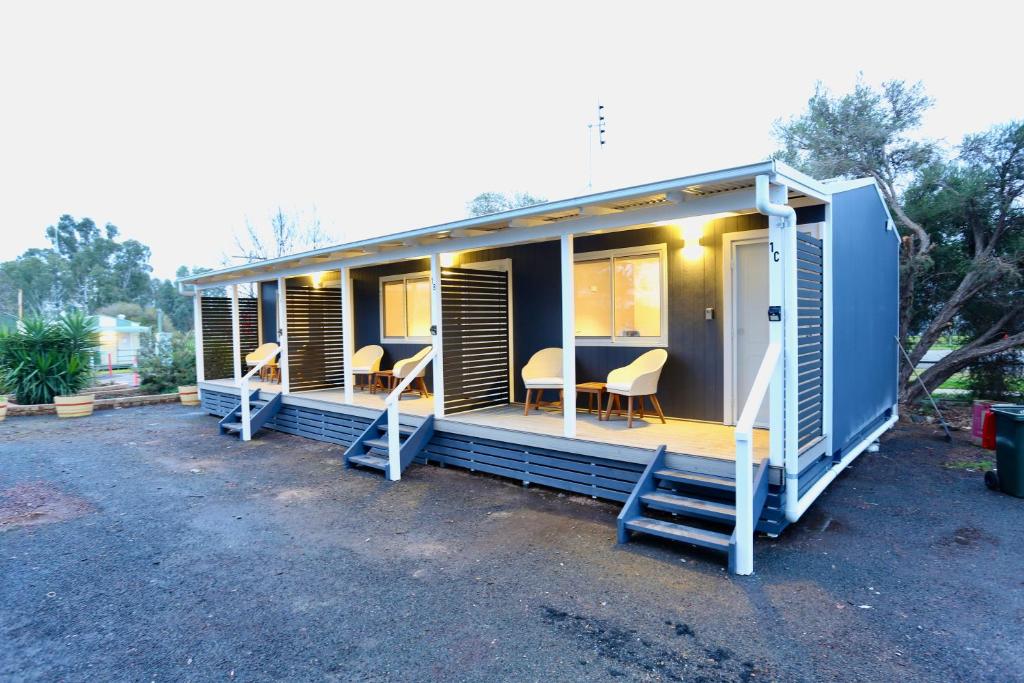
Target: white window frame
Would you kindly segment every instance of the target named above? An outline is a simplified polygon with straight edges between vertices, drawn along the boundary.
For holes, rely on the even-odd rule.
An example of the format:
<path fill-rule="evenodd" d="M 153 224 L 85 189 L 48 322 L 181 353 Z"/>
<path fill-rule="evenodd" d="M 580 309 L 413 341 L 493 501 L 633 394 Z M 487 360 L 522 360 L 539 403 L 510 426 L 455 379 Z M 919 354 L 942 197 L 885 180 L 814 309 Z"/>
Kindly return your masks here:
<path fill-rule="evenodd" d="M 433 338 L 429 335 L 423 336 L 385 336 L 385 300 L 384 291 L 385 283 L 403 281 L 402 317 L 405 326 L 408 333 L 407 303 L 408 289 L 405 283 L 410 280 L 426 279 L 429 284 L 431 275 L 429 271 L 406 273 L 379 277 L 378 293 L 380 314 L 380 322 L 379 337 L 382 343 L 431 343 Z"/>
<path fill-rule="evenodd" d="M 574 263 L 606 260 L 610 261 L 609 277 L 611 328 L 613 334 L 609 337 L 588 337 L 576 336 L 576 346 L 603 346 L 656 348 L 668 346 L 668 256 L 666 243 L 597 251 L 579 252 L 574 253 Z M 623 257 L 640 256 L 643 255 L 655 255 L 659 256 L 661 275 L 661 286 L 660 337 L 632 337 L 616 336 L 614 273 L 614 259 Z"/>

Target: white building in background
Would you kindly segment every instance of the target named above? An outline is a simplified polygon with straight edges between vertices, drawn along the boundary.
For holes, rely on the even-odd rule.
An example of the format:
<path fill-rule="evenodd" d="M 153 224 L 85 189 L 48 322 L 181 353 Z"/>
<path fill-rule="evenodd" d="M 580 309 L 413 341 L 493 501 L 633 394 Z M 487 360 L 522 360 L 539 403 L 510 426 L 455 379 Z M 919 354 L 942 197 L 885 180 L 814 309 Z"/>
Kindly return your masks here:
<path fill-rule="evenodd" d="M 126 319 L 124 315 L 113 316 L 102 314 L 98 314 L 94 316 L 100 336 L 99 358 L 96 363 L 101 367 L 111 365 L 115 367 L 129 367 L 137 365 L 137 360 L 141 350 L 142 335 L 151 333 L 150 327 L 142 325 L 134 321 Z"/>

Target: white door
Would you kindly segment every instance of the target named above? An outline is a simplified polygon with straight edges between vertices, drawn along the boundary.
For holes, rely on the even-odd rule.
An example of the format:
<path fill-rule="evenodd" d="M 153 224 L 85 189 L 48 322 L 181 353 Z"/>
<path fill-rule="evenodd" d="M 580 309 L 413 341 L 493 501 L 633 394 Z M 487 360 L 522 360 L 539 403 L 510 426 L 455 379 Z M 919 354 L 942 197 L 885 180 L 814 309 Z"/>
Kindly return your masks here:
<path fill-rule="evenodd" d="M 749 394 L 769 342 L 769 323 L 767 314 L 769 303 L 769 285 L 767 239 L 732 241 L 732 269 L 733 283 L 732 292 L 733 316 L 733 382 L 734 417 L 737 421 Z M 754 424 L 767 428 L 769 421 L 769 402 L 766 396 Z"/>

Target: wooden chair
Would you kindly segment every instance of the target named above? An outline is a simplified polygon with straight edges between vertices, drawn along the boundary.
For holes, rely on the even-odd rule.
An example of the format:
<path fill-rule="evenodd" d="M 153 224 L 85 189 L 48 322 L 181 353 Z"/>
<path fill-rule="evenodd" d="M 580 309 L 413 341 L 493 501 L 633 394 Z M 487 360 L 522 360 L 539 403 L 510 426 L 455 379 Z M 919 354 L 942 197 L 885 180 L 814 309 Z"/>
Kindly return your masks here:
<path fill-rule="evenodd" d="M 534 409 L 539 409 L 541 405 L 541 399 L 545 390 L 559 390 L 559 404 L 562 399 L 562 391 L 564 387 L 562 348 L 550 347 L 536 352 L 522 369 L 521 373 L 526 390 L 524 415 L 529 415 L 532 397 Z"/>
<path fill-rule="evenodd" d="M 426 346 L 418 352 L 412 357 L 400 360 L 395 363 L 392 370 L 393 381 L 395 386 L 410 373 L 414 370 L 416 365 L 431 351 L 432 346 Z M 417 391 L 412 386 L 418 383 L 418 391 L 421 397 L 429 397 L 429 393 L 424 378 L 425 372 L 424 368 L 409 387 L 409 391 Z"/>
<path fill-rule="evenodd" d="M 613 403 L 617 408 L 617 414 L 621 415 L 620 396 L 626 396 L 628 401 L 627 416 L 627 428 L 631 428 L 633 423 L 634 399 L 639 398 L 639 417 L 644 418 L 644 398 L 649 397 L 654 408 L 662 423 L 666 422 L 656 395 L 659 378 L 668 355 L 664 349 L 654 349 L 643 354 L 626 367 L 616 369 L 609 373 L 606 385 L 608 400 L 605 420 L 610 419 Z"/>
<path fill-rule="evenodd" d="M 267 357 L 271 356 L 277 352 L 279 348 L 278 344 L 272 342 L 268 342 L 259 346 L 253 351 L 245 356 L 245 363 L 249 368 L 258 364 Z M 276 371 L 277 362 L 276 358 L 271 360 L 261 368 L 259 375 L 261 380 L 271 378 L 277 376 L 279 381 L 279 375 Z"/>
<path fill-rule="evenodd" d="M 380 365 L 384 352 L 383 348 L 378 345 L 368 345 L 359 349 L 353 355 L 351 361 L 355 389 L 360 386 L 355 378 L 361 375 L 367 376 L 367 380 L 364 386 L 369 389 L 372 385 L 373 375 L 380 370 Z"/>

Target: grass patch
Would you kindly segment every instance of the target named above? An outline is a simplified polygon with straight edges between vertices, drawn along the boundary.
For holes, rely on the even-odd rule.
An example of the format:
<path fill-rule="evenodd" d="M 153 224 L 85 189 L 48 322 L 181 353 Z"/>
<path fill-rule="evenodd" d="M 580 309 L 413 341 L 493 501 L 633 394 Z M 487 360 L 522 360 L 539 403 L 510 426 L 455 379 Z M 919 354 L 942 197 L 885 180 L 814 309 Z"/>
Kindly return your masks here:
<path fill-rule="evenodd" d="M 970 472 L 987 472 L 995 469 L 995 460 L 982 458 L 975 460 L 955 460 L 944 464 L 944 468 Z"/>

